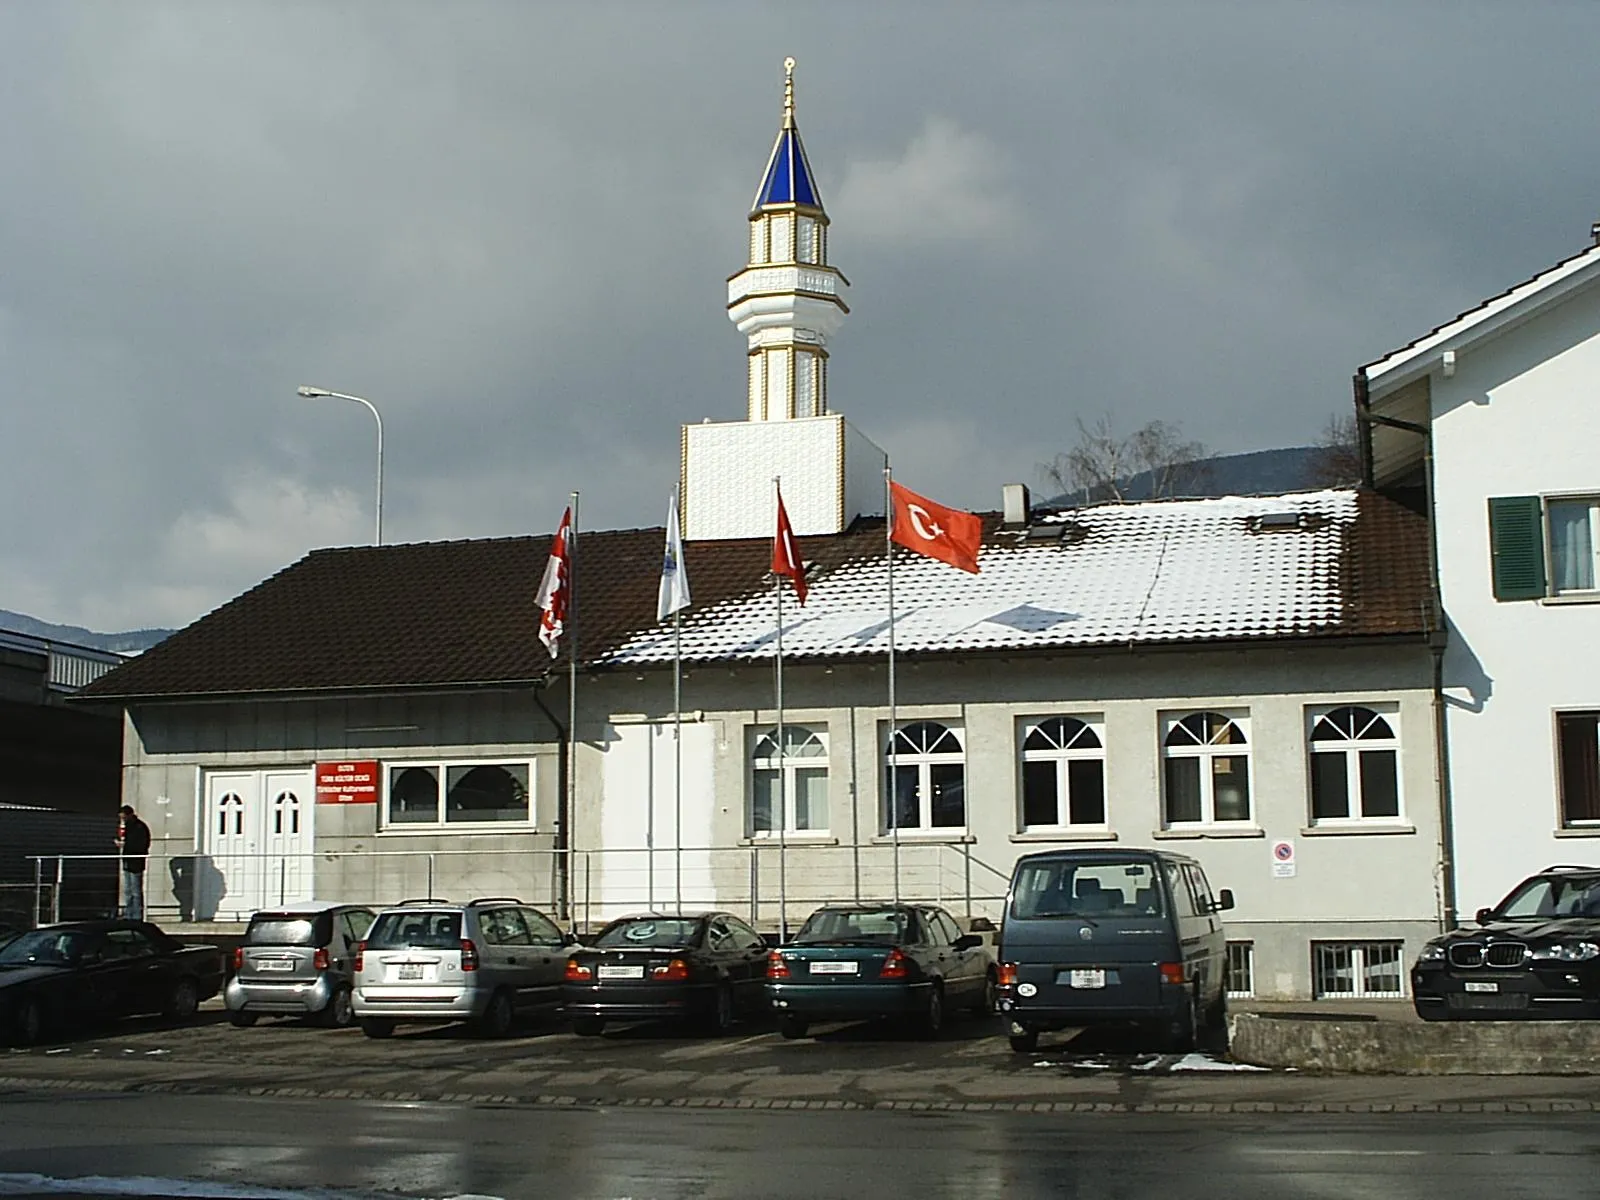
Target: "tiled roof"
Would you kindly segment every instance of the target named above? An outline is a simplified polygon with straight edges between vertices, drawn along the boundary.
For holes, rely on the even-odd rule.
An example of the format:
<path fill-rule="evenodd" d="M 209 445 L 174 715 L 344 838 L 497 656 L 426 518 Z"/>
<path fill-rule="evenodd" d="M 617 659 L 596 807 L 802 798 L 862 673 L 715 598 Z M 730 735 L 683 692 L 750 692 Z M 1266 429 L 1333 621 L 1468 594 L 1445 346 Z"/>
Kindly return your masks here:
<path fill-rule="evenodd" d="M 1030 650 L 1131 643 L 1200 643 L 1268 638 L 1380 636 L 1421 632 L 1428 601 L 1426 526 L 1420 517 L 1376 494 L 1326 490 L 1280 497 L 1163 502 L 1078 509 L 1052 519 L 1073 530 L 1065 541 L 1024 541 L 988 516 L 977 577 L 901 551 L 895 569 L 896 648 L 911 653 Z M 551 539 L 547 536 L 318 550 L 83 689 L 83 697 L 130 698 L 404 689 L 526 683 L 557 669 L 536 639 L 535 597 Z M 596 665 L 670 661 L 672 637 L 654 618 L 664 536 L 660 528 L 579 533 L 575 578 L 583 660 Z M 883 522 L 860 521 L 843 535 L 799 539 L 813 576 L 806 608 L 785 607 L 785 656 L 828 657 L 882 654 L 887 644 Z M 684 558 L 697 606 L 683 615 L 683 647 L 686 660 L 770 657 L 774 614 L 769 539 L 688 543 Z M 1252 532 L 1254 519 L 1281 513 L 1301 514 L 1303 527 L 1281 532 Z"/>
<path fill-rule="evenodd" d="M 1068 512 L 1051 520 L 1069 530 L 1064 540 L 1033 540 L 988 525 L 977 576 L 905 551 L 897 552 L 893 578 L 896 650 L 914 654 L 1420 632 L 1428 598 L 1426 531 L 1421 519 L 1376 495 L 1340 490 L 1262 497 L 1106 505 Z M 879 523 L 874 546 L 814 578 L 803 610 L 785 594 L 784 654 L 798 658 L 881 655 L 888 651 L 888 574 Z M 680 639 L 686 661 L 771 657 L 777 616 L 773 589 L 701 607 L 685 616 Z M 634 636 L 608 658 L 620 664 L 672 660 L 671 633 L 649 629 Z M 1291 528 L 1271 529 L 1278 517 L 1289 517 Z M 801 545 L 808 559 L 817 538 Z"/>

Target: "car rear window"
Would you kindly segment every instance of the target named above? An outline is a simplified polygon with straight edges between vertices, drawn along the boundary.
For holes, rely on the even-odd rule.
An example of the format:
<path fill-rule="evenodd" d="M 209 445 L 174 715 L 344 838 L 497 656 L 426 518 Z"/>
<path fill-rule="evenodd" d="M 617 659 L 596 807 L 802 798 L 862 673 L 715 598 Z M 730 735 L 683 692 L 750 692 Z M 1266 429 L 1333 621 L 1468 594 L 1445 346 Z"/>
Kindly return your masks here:
<path fill-rule="evenodd" d="M 426 949 L 458 949 L 461 942 L 461 914 L 457 912 L 424 911 L 393 911 L 380 914 L 367 935 L 366 944 L 369 949 L 421 948 Z"/>
<path fill-rule="evenodd" d="M 886 945 L 895 945 L 907 941 L 912 922 L 911 914 L 903 910 L 888 907 L 874 910 L 820 910 L 811 916 L 794 939 L 795 944 L 816 944 L 863 941 Z"/>
<path fill-rule="evenodd" d="M 325 946 L 331 939 L 331 919 L 328 914 L 280 914 L 254 916 L 247 929 L 245 943 L 255 946 L 269 945 L 282 946 Z"/>
<path fill-rule="evenodd" d="M 1018 919 L 1079 917 L 1092 919 L 1157 917 L 1164 913 L 1164 905 L 1154 864 L 1149 861 L 1060 859 L 1028 863 L 1020 867 L 1013 882 L 1011 914 Z"/>
<path fill-rule="evenodd" d="M 694 939 L 701 922 L 695 919 L 653 918 L 649 919 L 626 919 L 617 921 L 603 929 L 591 945 L 601 948 L 646 947 L 651 948 L 681 947 L 689 945 Z"/>

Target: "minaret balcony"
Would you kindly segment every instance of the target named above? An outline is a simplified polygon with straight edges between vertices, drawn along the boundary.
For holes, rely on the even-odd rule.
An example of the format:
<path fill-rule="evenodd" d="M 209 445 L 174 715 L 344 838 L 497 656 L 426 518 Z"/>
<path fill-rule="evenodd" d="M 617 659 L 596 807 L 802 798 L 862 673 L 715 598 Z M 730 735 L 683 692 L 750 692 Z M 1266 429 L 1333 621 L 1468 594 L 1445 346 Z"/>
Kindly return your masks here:
<path fill-rule="evenodd" d="M 826 338 L 838 329 L 849 309 L 842 298 L 847 282 L 834 270 L 800 265 L 751 267 L 730 279 L 728 285 L 728 315 L 742 334 L 749 336 L 760 330 L 789 327 L 804 328 Z"/>

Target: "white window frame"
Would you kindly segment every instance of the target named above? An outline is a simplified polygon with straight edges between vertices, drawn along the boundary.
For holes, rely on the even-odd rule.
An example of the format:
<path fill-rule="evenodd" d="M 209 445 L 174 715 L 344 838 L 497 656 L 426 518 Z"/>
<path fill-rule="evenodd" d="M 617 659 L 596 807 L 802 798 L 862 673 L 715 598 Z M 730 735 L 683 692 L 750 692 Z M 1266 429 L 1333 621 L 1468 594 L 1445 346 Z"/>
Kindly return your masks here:
<path fill-rule="evenodd" d="M 779 829 L 759 830 L 755 828 L 756 775 L 761 771 L 780 772 L 781 789 L 773 795 L 774 804 L 782 806 L 781 823 L 784 837 L 829 837 L 832 811 L 831 778 L 827 727 L 814 726 L 806 722 L 784 722 L 784 741 L 790 744 L 781 755 L 757 756 L 764 742 L 775 743 L 778 727 L 774 725 L 752 727 L 749 732 L 750 751 L 747 755 L 746 822 L 747 836 L 754 840 L 779 839 Z M 825 772 L 824 806 L 827 819 L 822 827 L 801 829 L 796 824 L 797 775 L 804 770 L 814 770 L 819 767 Z M 798 733 L 805 734 L 798 742 L 802 747 L 815 745 L 820 753 L 797 756 L 792 745 Z"/>
<path fill-rule="evenodd" d="M 1161 818 L 1163 828 L 1176 830 L 1216 828 L 1236 829 L 1257 827 L 1254 788 L 1253 744 L 1249 710 L 1198 706 L 1190 709 L 1162 713 L 1160 726 L 1161 772 Z M 1169 819 L 1169 795 L 1166 763 L 1175 759 L 1196 759 L 1200 761 L 1200 790 L 1201 810 L 1199 820 L 1173 821 Z M 1247 817 L 1219 820 L 1216 816 L 1213 759 L 1238 757 L 1245 758 Z M 1239 731 L 1244 741 L 1234 743 L 1207 742 L 1175 745 L 1169 744 L 1176 730 L 1188 720 L 1202 716 L 1220 717 Z"/>
<path fill-rule="evenodd" d="M 1334 1000 L 1353 999 L 1405 999 L 1407 975 L 1403 942 L 1397 938 L 1365 941 L 1315 941 L 1311 942 L 1314 998 Z M 1392 967 L 1397 984 L 1396 990 L 1368 987 L 1369 979 L 1379 966 Z M 1329 989 L 1327 981 L 1347 977 L 1353 990 Z"/>
<path fill-rule="evenodd" d="M 1254 982 L 1255 968 L 1253 940 L 1227 940 L 1225 952 L 1227 994 L 1230 998 L 1249 999 L 1255 996 Z"/>
<path fill-rule="evenodd" d="M 1332 826 L 1404 824 L 1406 808 L 1403 782 L 1401 737 L 1398 732 L 1398 704 L 1373 702 L 1369 703 L 1347 703 L 1315 706 L 1307 709 L 1307 811 L 1310 824 L 1320 827 Z M 1396 814 L 1369 816 L 1362 811 L 1362 751 L 1391 751 L 1394 756 L 1394 785 L 1397 801 Z M 1316 807 L 1314 759 L 1319 755 L 1341 755 L 1345 758 L 1346 813 L 1342 816 L 1317 816 Z M 1363 738 L 1362 731 L 1371 727 L 1371 720 L 1352 737 L 1319 740 L 1315 735 L 1322 721 L 1345 710 L 1364 713 L 1387 724 L 1390 736 L 1383 738 Z"/>
<path fill-rule="evenodd" d="M 880 816 L 881 829 L 886 836 L 895 836 L 895 767 L 912 766 L 917 767 L 918 823 L 898 826 L 898 837 L 965 836 L 970 820 L 966 792 L 967 769 L 964 727 L 958 722 L 936 719 L 898 721 L 888 734 L 879 760 L 883 763 L 882 779 L 886 790 Z M 960 825 L 937 826 L 932 824 L 933 791 L 932 767 L 959 764 L 962 775 L 962 821 Z M 940 727 L 953 737 L 959 748 L 957 752 L 937 751 L 931 752 L 897 753 L 894 749 L 896 737 L 924 725 Z"/>
<path fill-rule="evenodd" d="M 465 759 L 385 760 L 380 763 L 382 787 L 379 833 L 389 835 L 429 833 L 509 831 L 524 832 L 537 829 L 537 759 L 516 757 L 494 757 Z M 449 771 L 454 768 L 473 768 L 482 766 L 525 767 L 528 774 L 527 816 L 525 820 L 481 821 L 446 821 Z M 436 771 L 439 785 L 437 814 L 433 821 L 391 821 L 391 787 L 396 774 L 410 768 L 431 768 Z"/>
<path fill-rule="evenodd" d="M 1592 494 L 1578 493 L 1541 496 L 1542 516 L 1546 563 L 1546 583 L 1545 592 L 1547 596 L 1580 599 L 1600 599 L 1600 497 Z M 1592 586 L 1586 588 L 1562 588 L 1558 582 L 1559 571 L 1556 550 L 1555 524 L 1551 510 L 1558 505 L 1583 505 L 1587 507 L 1590 545 L 1589 572 Z"/>
<path fill-rule="evenodd" d="M 1019 748 L 1018 829 L 1022 832 L 1105 832 L 1110 830 L 1109 809 L 1106 781 L 1106 755 L 1103 717 L 1097 714 L 1061 713 L 1026 720 L 1021 723 L 1018 741 Z M 1097 761 L 1101 764 L 1102 819 L 1098 822 L 1071 822 L 1070 762 Z M 1027 820 L 1026 764 L 1037 762 L 1053 763 L 1056 768 L 1056 821 L 1030 824 Z M 1026 745 L 1035 732 L 1043 734 L 1047 728 L 1064 721 L 1076 722 L 1080 727 L 1065 746 L 1055 745 L 1049 748 L 1029 749 Z M 1084 740 L 1085 734 L 1092 740 L 1092 745 Z"/>

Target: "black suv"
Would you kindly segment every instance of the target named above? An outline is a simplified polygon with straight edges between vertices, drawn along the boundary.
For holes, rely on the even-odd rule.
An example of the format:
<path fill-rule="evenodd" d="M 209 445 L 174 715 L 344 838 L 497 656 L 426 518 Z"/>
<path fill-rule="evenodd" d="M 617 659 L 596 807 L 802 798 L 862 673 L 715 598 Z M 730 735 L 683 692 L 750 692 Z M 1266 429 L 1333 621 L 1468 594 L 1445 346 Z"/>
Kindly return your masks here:
<path fill-rule="evenodd" d="M 1427 943 L 1410 972 L 1415 1010 L 1425 1020 L 1544 1018 L 1586 1018 L 1600 1016 L 1600 867 L 1554 865 L 1520 883 L 1498 906 L 1479 910 L 1476 928 L 1459 928 Z"/>

